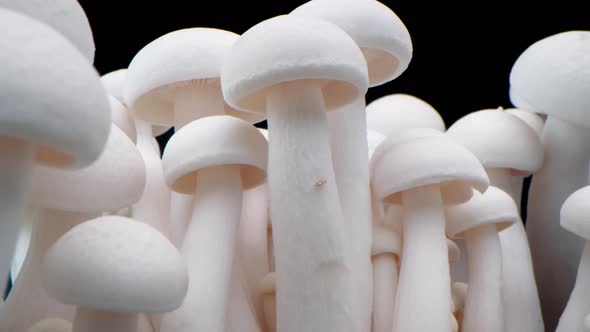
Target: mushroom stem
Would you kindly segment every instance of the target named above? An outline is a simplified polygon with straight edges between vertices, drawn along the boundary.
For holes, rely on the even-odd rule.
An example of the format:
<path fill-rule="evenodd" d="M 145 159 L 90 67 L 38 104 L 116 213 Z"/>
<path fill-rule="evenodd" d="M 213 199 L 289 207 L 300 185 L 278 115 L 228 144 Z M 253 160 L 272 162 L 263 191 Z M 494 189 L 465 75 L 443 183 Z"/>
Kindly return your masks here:
<path fill-rule="evenodd" d="M 574 125 L 550 116 L 545 123 L 543 138 L 545 149 L 543 166 L 533 177 L 529 194 L 527 229 L 532 255 L 535 274 L 538 286 L 545 326 L 548 331 L 554 330 L 560 315 L 563 311 L 574 284 L 583 243 L 582 239 L 560 227 L 560 208 L 569 195 L 578 189 L 588 184 L 588 168 L 590 157 L 590 129 Z"/>
<path fill-rule="evenodd" d="M 41 261 L 50 246 L 58 240 L 62 235 L 75 226 L 87 220 L 97 217 L 99 215 L 70 212 L 48 209 L 41 209 L 33 225 L 30 245 L 21 272 L 16 280 L 12 290 L 5 303 L 0 308 L 0 331 L 24 331 L 40 320 L 50 317 L 58 317 L 69 321 L 73 318 L 74 310 L 69 306 L 63 305 L 48 297 L 43 287 L 40 275 Z"/>
<path fill-rule="evenodd" d="M 169 224 L 170 241 L 178 248 L 182 248 L 182 246 L 190 218 L 192 213 L 194 197 L 192 195 L 188 195 L 176 192 L 171 192 L 170 215 L 170 226 Z"/>
<path fill-rule="evenodd" d="M 194 209 L 182 248 L 182 253 L 188 265 L 190 283 L 186 297 L 181 307 L 169 315 L 171 319 L 170 323 L 163 322 L 162 331 L 225 331 L 231 276 L 235 249 L 236 234 L 240 219 L 242 202 L 242 184 L 239 166 L 229 165 L 224 166 L 205 168 L 197 172 L 197 187 L 194 197 Z M 172 325 L 181 322 L 181 327 Z"/>
<path fill-rule="evenodd" d="M 34 162 L 34 150 L 33 145 L 22 140 L 13 138 L 3 137 L 0 140 L 0 154 L 3 156 L 0 160 L 0 233 L 1 237 L 0 244 L 0 289 L 4 289 L 9 277 L 11 263 L 17 240 L 20 226 L 25 217 L 25 213 L 27 198 L 31 183 L 31 175 Z"/>
<path fill-rule="evenodd" d="M 372 332 L 391 332 L 393 324 L 392 316 L 398 280 L 398 265 L 396 259 L 392 254 L 383 253 L 373 256 L 372 260 L 373 266 L 373 285 L 374 289 L 373 304 Z"/>
<path fill-rule="evenodd" d="M 277 330 L 282 332 L 317 331 L 362 331 L 355 308 L 355 292 L 347 232 L 342 227 L 343 217 L 336 184 L 330 149 L 323 95 L 319 84 L 312 81 L 296 81 L 277 85 L 270 91 L 267 100 L 267 111 L 269 126 L 269 151 L 268 178 L 271 218 L 273 226 L 274 248 L 277 284 L 276 300 L 277 308 Z"/>
<path fill-rule="evenodd" d="M 445 221 L 442 198 L 439 185 L 431 185 L 404 191 L 402 197 L 404 210 L 403 223 L 403 254 L 393 316 L 394 331 L 416 332 L 425 331 L 432 331 L 449 332 L 451 327 L 450 315 L 451 311 L 451 297 L 448 252 L 445 230 Z"/>
<path fill-rule="evenodd" d="M 139 317 L 137 313 L 118 313 L 107 311 L 96 310 L 78 307 L 77 309 L 75 318 L 73 322 L 72 332 L 136 332 L 138 327 L 138 319 Z"/>
<path fill-rule="evenodd" d="M 265 321 L 266 326 L 269 332 L 276 332 L 276 298 L 275 294 L 267 294 L 263 296 L 263 301 Z"/>
<path fill-rule="evenodd" d="M 590 303 L 589 299 L 590 289 L 590 242 L 586 241 L 577 273 L 576 282 L 566 307 L 559 321 L 556 332 L 585 331 L 585 316 L 590 310 Z"/>
<path fill-rule="evenodd" d="M 179 83 L 179 87 L 171 88 L 177 90 L 173 92 L 174 112 L 174 120 L 175 130 L 178 130 L 194 120 L 208 116 L 224 114 L 224 100 L 220 84 L 218 80 L 210 80 L 204 79 L 202 80 L 192 80 L 187 82 Z"/>
<path fill-rule="evenodd" d="M 476 228 L 466 231 L 465 236 L 467 247 L 469 271 L 469 289 L 466 300 L 462 325 L 462 332 L 504 332 L 504 325 L 501 290 L 502 267 L 500 243 L 497 230 L 495 225 L 482 225 Z"/>
<path fill-rule="evenodd" d="M 533 331 L 544 331 L 539 297 L 533 267 L 530 248 L 523 221 L 519 221 L 499 233 L 502 256 L 502 298 L 506 332 Z M 506 192 L 514 199 L 521 195 L 522 177 L 512 175 L 509 169 L 487 168 L 486 170 L 490 179 L 490 183 Z M 514 181 L 514 177 L 518 177 L 521 181 Z M 519 182 L 520 186 L 514 187 Z"/>

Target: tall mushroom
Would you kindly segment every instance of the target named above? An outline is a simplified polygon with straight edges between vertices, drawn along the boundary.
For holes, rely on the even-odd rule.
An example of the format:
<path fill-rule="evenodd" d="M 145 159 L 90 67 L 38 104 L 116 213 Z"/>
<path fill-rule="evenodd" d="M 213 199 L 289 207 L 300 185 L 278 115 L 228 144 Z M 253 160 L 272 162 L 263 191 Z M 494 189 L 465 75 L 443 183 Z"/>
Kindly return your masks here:
<path fill-rule="evenodd" d="M 523 177 L 540 170 L 543 160 L 543 148 L 540 138 L 532 128 L 521 120 L 500 109 L 487 109 L 468 114 L 454 123 L 447 131 L 448 136 L 474 153 L 483 165 L 490 178 L 491 185 L 498 187 L 511 196 L 516 204 L 521 200 Z M 520 221 L 499 233 L 502 255 L 502 298 L 506 324 L 505 332 L 534 331 L 543 331 L 543 322 L 529 245 L 524 224 Z"/>
<path fill-rule="evenodd" d="M 21 273 L 5 303 L 0 308 L 0 331 L 24 331 L 38 321 L 47 317 L 58 317 L 69 320 L 73 319 L 73 308 L 69 308 L 50 300 L 41 285 L 40 272 L 41 259 L 51 245 L 67 231 L 76 225 L 89 219 L 100 216 L 104 212 L 116 210 L 131 205 L 140 198 L 145 182 L 145 169 L 142 158 L 132 142 L 118 127 L 113 126 L 105 149 L 98 160 L 83 170 L 57 170 L 39 166 L 34 169 L 33 179 L 34 184 L 31 196 L 32 203 L 38 210 L 38 216 L 33 228 L 31 242 Z"/>
<path fill-rule="evenodd" d="M 77 306 L 72 332 L 137 332 L 138 312 L 159 313 L 174 310 L 182 303 L 188 286 L 188 277 L 186 267 L 176 248 L 158 231 L 146 224 L 132 219 L 116 216 L 105 216 L 88 221 L 73 228 L 66 233 L 50 248 L 43 261 L 42 277 L 48 294 L 62 303 Z"/>
<path fill-rule="evenodd" d="M 550 36 L 535 43 L 526 49 L 515 62 L 510 73 L 510 99 L 515 106 L 548 116 L 544 128 L 543 141 L 545 149 L 545 156 L 542 168 L 534 175 L 529 193 L 527 229 L 546 329 L 554 330 L 559 316 L 566 304 L 567 298 L 573 287 L 578 263 L 583 245 L 582 240 L 559 226 L 559 211 L 566 198 L 574 191 L 588 184 L 588 170 L 590 158 L 590 93 L 590 31 L 569 31 Z"/>
<path fill-rule="evenodd" d="M 506 322 L 504 318 L 504 312 L 502 296 L 502 258 L 500 242 L 498 232 L 509 227 L 514 223 L 519 221 L 519 214 L 515 204 L 511 197 L 500 189 L 491 186 L 483 194 L 475 193 L 471 200 L 463 204 L 448 207 L 446 212 L 447 226 L 447 232 L 450 237 L 460 237 L 466 239 L 469 271 L 469 291 L 467 295 L 463 316 L 462 331 L 469 332 L 501 332 L 506 331 Z M 514 310 L 525 310 L 524 314 L 528 314 L 528 308 L 518 308 Z"/>
<path fill-rule="evenodd" d="M 21 14 L 5 9 L 0 9 L 0 63 L 0 109 L 0 150 L 4 157 L 0 159 L 0 285 L 6 284 L 20 224 L 23 219 L 34 165 L 38 164 L 56 168 L 84 168 L 98 158 L 106 143 L 110 128 L 110 113 L 108 100 L 97 74 L 88 61 L 65 37 L 48 26 Z"/>
<path fill-rule="evenodd" d="M 359 329 L 364 330 L 370 328 L 372 295 L 370 254 L 371 250 L 371 212 L 370 177 L 368 169 L 365 100 L 362 95 L 354 102 L 327 115 L 335 177 L 344 218 L 342 223 L 351 248 L 353 277 L 355 278 L 356 304 L 355 314 L 359 315 Z M 407 69 L 412 57 L 412 42 L 407 29 L 399 17 L 389 8 L 380 2 L 372 0 L 367 1 L 351 0 L 311 0 L 293 10 L 290 15 L 318 18 L 335 24 L 347 33 L 356 43 L 363 53 L 368 69 L 369 86 L 374 87 L 396 79 Z"/>
<path fill-rule="evenodd" d="M 394 331 L 416 332 L 421 331 L 449 331 L 451 327 L 451 299 L 448 248 L 446 240 L 444 208 L 445 204 L 456 204 L 464 202 L 472 197 L 472 188 L 482 192 L 488 187 L 488 179 L 483 168 L 474 155 L 461 146 L 446 138 L 444 134 L 432 129 L 418 128 L 403 131 L 397 135 L 391 136 L 379 145 L 371 160 L 372 182 L 373 190 L 378 198 L 390 204 L 403 204 L 403 254 L 393 316 Z"/>
<path fill-rule="evenodd" d="M 167 144 L 163 159 L 164 170 L 167 183 L 174 191 L 186 194 L 192 194 L 194 198 L 194 208 L 182 247 L 181 252 L 187 264 L 191 282 L 185 300 L 179 308 L 163 317 L 161 323 L 161 331 L 224 331 L 225 327 L 232 269 L 242 206 L 242 190 L 255 187 L 263 183 L 266 177 L 267 153 L 267 141 L 257 129 L 245 121 L 229 116 L 224 115 L 205 117 L 194 121 L 177 131 Z"/>
<path fill-rule="evenodd" d="M 566 307 L 562 314 L 557 327 L 556 332 L 581 332 L 585 331 L 585 319 L 587 314 L 590 310 L 590 299 L 587 297 L 590 292 L 590 217 L 590 211 L 588 203 L 590 199 L 590 185 L 578 190 L 569 196 L 564 203 L 561 209 L 561 226 L 566 230 L 582 238 L 585 243 L 578 269 L 574 287 L 571 293 Z"/>
<path fill-rule="evenodd" d="M 275 17 L 257 24 L 242 35 L 234 45 L 222 69 L 221 79 L 224 97 L 229 104 L 239 109 L 266 112 L 269 126 L 269 145 L 268 184 L 276 263 L 277 296 L 277 330 L 286 332 L 320 330 L 332 331 L 361 330 L 360 314 L 351 310 L 358 310 L 354 280 L 350 241 L 346 230 L 342 226 L 343 220 L 330 149 L 326 111 L 333 110 L 348 104 L 365 94 L 368 86 L 367 64 L 360 49 L 346 33 L 331 23 L 306 17 L 288 15 Z"/>

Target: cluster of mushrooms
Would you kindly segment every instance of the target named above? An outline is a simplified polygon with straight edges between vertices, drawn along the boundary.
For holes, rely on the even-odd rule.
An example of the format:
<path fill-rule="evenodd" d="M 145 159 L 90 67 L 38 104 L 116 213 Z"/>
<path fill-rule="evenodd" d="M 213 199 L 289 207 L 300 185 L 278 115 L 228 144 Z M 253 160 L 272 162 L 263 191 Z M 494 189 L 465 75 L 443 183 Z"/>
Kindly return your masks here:
<path fill-rule="evenodd" d="M 483 109 L 465 116 L 448 128 L 431 104 L 404 93 L 385 96 L 365 106 L 366 89 L 394 80 L 406 70 L 412 57 L 411 37 L 401 20 L 386 6 L 374 0 L 310 0 L 288 14 L 264 20 L 241 35 L 214 28 L 189 28 L 168 33 L 143 47 L 126 68 L 100 76 L 93 67 L 94 43 L 86 14 L 75 0 L 32 1 L 0 0 L 0 285 L 13 275 L 15 285 L 0 307 L 0 332 L 313 332 L 479 332 L 590 331 L 590 246 L 583 243 L 590 236 L 590 119 L 590 31 L 567 31 L 537 41 L 520 55 L 510 73 L 510 99 L 516 108 Z M 524 177 L 534 175 L 530 189 L 526 230 L 520 214 Z M 154 138 L 174 127 L 174 133 L 162 152 Z M 268 131 L 252 125 L 267 119 Z"/>

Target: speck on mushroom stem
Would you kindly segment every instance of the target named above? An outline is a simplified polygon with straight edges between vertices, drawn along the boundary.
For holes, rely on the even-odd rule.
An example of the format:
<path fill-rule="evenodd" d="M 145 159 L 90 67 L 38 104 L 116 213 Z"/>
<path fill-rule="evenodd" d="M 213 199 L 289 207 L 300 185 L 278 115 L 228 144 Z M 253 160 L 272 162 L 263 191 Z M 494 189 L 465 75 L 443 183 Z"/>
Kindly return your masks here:
<path fill-rule="evenodd" d="M 320 330 L 331 331 L 356 330 L 356 323 L 350 312 L 355 301 L 351 268 L 346 234 L 342 227 L 343 216 L 338 195 L 332 161 L 323 96 L 319 84 L 309 81 L 295 81 L 276 85 L 267 97 L 267 112 L 270 138 L 269 145 L 268 181 L 270 193 L 270 207 L 275 247 L 277 287 L 277 330 L 287 332 Z M 319 188 L 313 185 L 319 178 L 327 182 Z M 301 246 L 301 240 L 305 238 L 305 246 Z"/>
<path fill-rule="evenodd" d="M 72 332 L 103 332 L 107 331 L 112 332 L 136 332 L 137 330 L 139 317 L 138 313 L 119 313 L 83 308 L 78 306 L 72 328 Z"/>
<path fill-rule="evenodd" d="M 583 246 L 583 241 L 573 234 L 561 228 L 559 223 L 561 206 L 571 193 L 588 184 L 588 174 L 590 155 L 590 130 L 553 117 L 549 115 L 544 128 L 544 135 L 545 155 L 543 167 L 534 175 L 529 192 L 527 227 L 526 231 L 529 239 L 535 273 L 545 321 L 548 329 L 554 326 L 566 305 L 569 295 L 573 288 L 580 256 Z"/>
<path fill-rule="evenodd" d="M 576 282 L 566 307 L 559 321 L 556 332 L 584 331 L 584 318 L 586 314 L 590 309 L 590 302 L 587 295 L 590 291 L 590 242 L 586 240 L 584 247 L 581 260 L 578 267 Z"/>
<path fill-rule="evenodd" d="M 240 219 L 242 202 L 242 181 L 239 166 L 234 165 L 204 168 L 197 173 L 197 187 L 194 198 L 192 219 L 189 224 L 181 252 L 189 263 L 190 283 L 185 302 L 179 310 L 189 310 L 196 319 L 192 320 L 193 326 L 187 326 L 181 331 L 224 331 L 228 304 L 233 259 L 237 228 Z"/>
<path fill-rule="evenodd" d="M 198 80 L 192 80 L 179 83 L 165 89 L 169 89 L 170 96 L 174 106 L 174 119 L 175 129 L 178 130 L 187 124 L 197 119 L 208 116 L 215 115 L 224 115 L 224 101 L 220 85 L 219 80 L 215 79 L 200 79 Z"/>
<path fill-rule="evenodd" d="M 402 199 L 404 208 L 403 227 L 403 253 L 393 318 L 394 322 L 394 331 L 405 331 L 409 332 L 426 331 L 449 331 L 451 326 L 450 315 L 451 310 L 449 261 L 445 230 L 445 223 L 444 208 L 439 185 L 430 185 L 409 190 L 402 192 Z M 419 313 L 428 315 L 428 320 L 415 314 Z"/>

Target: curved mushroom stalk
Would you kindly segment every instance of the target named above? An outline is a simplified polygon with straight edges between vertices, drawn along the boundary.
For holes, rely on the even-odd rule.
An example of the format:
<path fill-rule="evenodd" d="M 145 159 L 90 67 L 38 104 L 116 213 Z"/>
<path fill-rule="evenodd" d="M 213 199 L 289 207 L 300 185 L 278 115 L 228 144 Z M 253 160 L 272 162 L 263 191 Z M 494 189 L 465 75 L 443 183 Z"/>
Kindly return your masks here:
<path fill-rule="evenodd" d="M 590 311 L 590 302 L 588 299 L 590 292 L 590 243 L 586 241 L 579 266 L 575 286 L 572 291 L 565 309 L 564 310 L 557 326 L 556 332 L 584 331 L 584 327 L 586 314 Z"/>
<path fill-rule="evenodd" d="M 231 332 L 236 332 L 240 331 L 245 332 L 260 332 L 262 331 L 256 318 L 256 314 L 253 306 L 250 300 L 250 294 L 246 292 L 247 286 L 244 277 L 244 272 L 241 266 L 239 258 L 233 260 L 234 261 L 231 278 L 229 305 L 226 331 Z"/>

